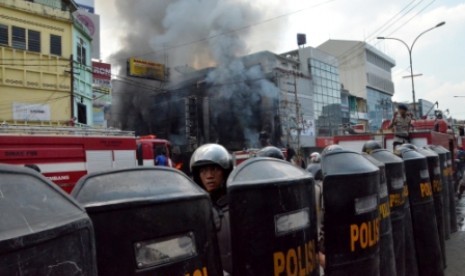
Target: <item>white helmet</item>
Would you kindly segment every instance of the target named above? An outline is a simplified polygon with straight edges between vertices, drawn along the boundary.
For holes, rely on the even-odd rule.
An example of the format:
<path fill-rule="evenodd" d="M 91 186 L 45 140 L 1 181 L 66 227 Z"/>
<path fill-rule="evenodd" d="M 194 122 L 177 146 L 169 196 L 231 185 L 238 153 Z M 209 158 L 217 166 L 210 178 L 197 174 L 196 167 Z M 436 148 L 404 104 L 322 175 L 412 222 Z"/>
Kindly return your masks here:
<path fill-rule="evenodd" d="M 320 163 L 321 159 L 320 153 L 316 152 L 314 152 L 310 155 L 311 163 Z"/>

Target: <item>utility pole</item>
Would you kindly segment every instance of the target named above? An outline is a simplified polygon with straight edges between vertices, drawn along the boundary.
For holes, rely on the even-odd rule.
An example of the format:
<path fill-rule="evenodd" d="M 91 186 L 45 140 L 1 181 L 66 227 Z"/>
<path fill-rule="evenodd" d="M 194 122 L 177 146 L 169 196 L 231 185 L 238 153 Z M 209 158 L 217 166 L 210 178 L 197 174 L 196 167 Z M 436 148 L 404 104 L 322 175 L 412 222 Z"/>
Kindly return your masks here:
<path fill-rule="evenodd" d="M 302 128 L 301 127 L 301 123 L 300 109 L 300 105 L 298 97 L 297 84 L 297 77 L 295 73 L 294 74 L 294 90 L 295 100 L 296 108 L 295 106 L 296 114 L 297 132 L 297 150 L 301 149 L 300 148 L 300 137 Z"/>
<path fill-rule="evenodd" d="M 70 86 L 70 108 L 72 125 L 74 126 L 74 65 L 73 54 L 71 54 L 70 57 L 70 77 L 71 81 Z"/>

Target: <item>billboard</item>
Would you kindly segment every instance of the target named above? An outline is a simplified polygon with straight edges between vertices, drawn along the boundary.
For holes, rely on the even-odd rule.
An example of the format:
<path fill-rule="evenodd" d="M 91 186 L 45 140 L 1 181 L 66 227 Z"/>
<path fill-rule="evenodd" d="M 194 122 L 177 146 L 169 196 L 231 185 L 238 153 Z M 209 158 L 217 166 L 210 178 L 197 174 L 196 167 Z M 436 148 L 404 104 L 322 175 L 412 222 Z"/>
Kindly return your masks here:
<path fill-rule="evenodd" d="M 15 102 L 13 105 L 13 119 L 21 121 L 51 121 L 51 115 L 50 106 L 47 104 L 35 104 L 19 103 Z"/>
<path fill-rule="evenodd" d="M 99 91 L 108 93 L 110 92 L 111 82 L 111 64 L 93 61 L 92 63 L 93 75 L 93 87 L 99 90 Z"/>
<path fill-rule="evenodd" d="M 93 61 L 92 63 L 93 73 L 93 125 L 96 127 L 107 127 L 111 112 L 111 97 L 110 93 L 111 85 L 111 64 Z"/>
<path fill-rule="evenodd" d="M 127 71 L 129 76 L 156 80 L 165 81 L 165 65 L 151 61 L 140 59 L 134 58 L 130 58 L 128 61 Z"/>
<path fill-rule="evenodd" d="M 302 131 L 301 134 L 303 136 L 315 136 L 315 122 L 313 118 L 307 116 L 303 116 L 303 121 L 301 124 Z"/>
<path fill-rule="evenodd" d="M 80 9 L 73 13 L 77 20 L 87 28 L 92 39 L 92 59 L 100 59 L 100 19 L 99 15 L 85 11 L 87 10 Z"/>

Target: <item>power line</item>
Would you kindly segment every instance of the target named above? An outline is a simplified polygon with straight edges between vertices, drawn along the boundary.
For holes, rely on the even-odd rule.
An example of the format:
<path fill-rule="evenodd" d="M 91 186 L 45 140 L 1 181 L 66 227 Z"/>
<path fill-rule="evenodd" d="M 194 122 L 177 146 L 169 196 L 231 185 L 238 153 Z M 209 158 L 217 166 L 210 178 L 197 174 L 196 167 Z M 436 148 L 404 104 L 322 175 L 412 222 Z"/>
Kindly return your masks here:
<path fill-rule="evenodd" d="M 386 30 L 390 28 L 403 18 L 407 16 L 407 14 L 411 12 L 414 8 L 418 7 L 424 0 L 421 0 L 412 7 L 409 10 L 409 6 L 415 2 L 417 0 L 413 0 L 401 9 L 402 10 L 392 17 L 381 26 L 374 31 L 370 33 L 368 37 L 376 37 L 378 31 L 383 29 Z M 344 57 L 344 58 L 340 60 L 339 66 L 340 66 L 344 65 L 350 61 L 352 57 L 350 54 L 346 56 L 345 55 L 351 52 L 355 54 L 356 54 L 358 50 L 364 47 L 365 47 L 364 43 L 360 43 L 359 45 L 355 45 L 347 50 L 342 54 L 338 56 L 340 56 Z M 405 10 L 408 9 L 405 13 L 401 16 L 399 17 L 397 22 L 391 22 L 390 23 L 391 19 L 395 18 Z M 371 39 L 367 39 L 366 41 Z"/>
<path fill-rule="evenodd" d="M 15 66 L 32 67 L 63 67 L 67 68 L 70 66 L 68 65 L 55 65 L 37 64 L 16 64 L 4 63 L 0 63 L 0 66 Z"/>
<path fill-rule="evenodd" d="M 39 105 L 41 106 L 46 105 L 46 104 L 55 102 L 65 98 L 69 98 L 71 96 L 69 95 L 65 95 L 67 96 L 62 96 L 54 98 L 52 98 L 46 101 L 36 102 L 32 103 L 28 103 L 28 104 L 35 105 Z M 10 107 L 4 107 L 0 108 L 0 114 L 6 114 L 10 113 Z"/>
<path fill-rule="evenodd" d="M 391 35 L 403 27 L 417 16 L 427 9 L 427 8 L 433 4 L 436 0 L 433 0 L 430 2 L 424 7 L 413 16 L 410 18 L 405 22 L 393 31 L 386 36 L 389 36 Z M 379 40 L 375 45 L 379 44 L 380 42 Z"/>
<path fill-rule="evenodd" d="M 283 18 L 288 17 L 288 16 L 302 12 L 306 10 L 312 9 L 331 3 L 337 0 L 327 0 L 322 2 L 297 10 L 287 13 L 286 13 L 257 22 L 247 25 L 231 30 L 214 34 L 203 38 L 171 46 L 167 48 L 155 50 L 138 55 L 132 55 L 135 57 L 141 57 L 157 53 L 162 51 L 171 50 L 189 45 L 207 41 L 217 37 L 234 33 L 246 30 L 254 27 L 260 25 L 277 20 Z M 116 60 L 126 60 L 131 57 L 125 58 L 120 58 Z"/>
<path fill-rule="evenodd" d="M 396 19 L 398 15 L 399 15 L 407 9 L 407 11 L 401 16 L 400 17 L 397 22 L 393 22 L 384 26 L 380 28 L 379 28 L 371 33 L 371 37 L 367 38 L 368 41 L 375 40 L 379 33 L 387 30 L 393 26 L 403 18 L 414 9 L 421 4 L 424 0 L 421 0 L 415 5 L 409 9 L 407 8 L 411 7 L 409 6 L 417 1 L 415 0 L 413 0 L 408 4 L 400 11 L 395 15 L 388 20 L 388 22 L 392 22 L 391 21 Z"/>

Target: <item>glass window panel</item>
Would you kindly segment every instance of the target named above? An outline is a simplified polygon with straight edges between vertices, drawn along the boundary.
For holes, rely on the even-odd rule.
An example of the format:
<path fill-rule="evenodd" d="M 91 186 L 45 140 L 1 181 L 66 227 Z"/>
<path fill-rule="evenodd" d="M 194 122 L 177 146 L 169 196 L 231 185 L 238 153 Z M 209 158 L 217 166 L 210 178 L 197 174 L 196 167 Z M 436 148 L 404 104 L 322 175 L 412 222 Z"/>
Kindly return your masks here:
<path fill-rule="evenodd" d="M 41 37 L 40 32 L 32 30 L 28 30 L 28 50 L 31 51 L 37 52 L 41 52 Z"/>
<path fill-rule="evenodd" d="M 12 28 L 12 45 L 14 48 L 21 49 L 26 49 L 26 29 L 14 26 Z"/>
<path fill-rule="evenodd" d="M 5 45 L 9 45 L 9 32 L 8 27 L 9 26 L 0 24 L 0 44 Z"/>
<path fill-rule="evenodd" d="M 62 54 L 62 45 L 61 36 L 55 35 L 50 35 L 50 53 L 52 54 L 61 56 Z"/>

